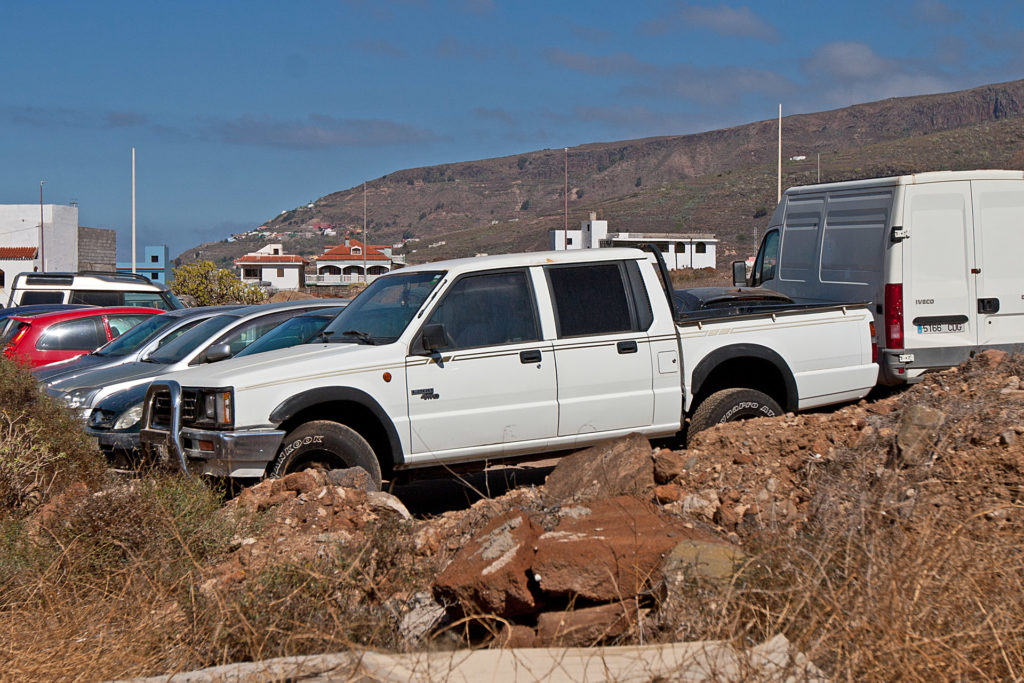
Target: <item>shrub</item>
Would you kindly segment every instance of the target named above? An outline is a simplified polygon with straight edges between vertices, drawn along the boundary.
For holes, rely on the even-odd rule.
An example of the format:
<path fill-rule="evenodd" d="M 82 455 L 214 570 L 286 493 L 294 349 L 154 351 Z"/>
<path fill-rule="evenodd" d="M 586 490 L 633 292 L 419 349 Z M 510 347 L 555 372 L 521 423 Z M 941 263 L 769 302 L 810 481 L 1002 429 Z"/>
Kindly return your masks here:
<path fill-rule="evenodd" d="M 187 296 L 192 298 L 197 306 L 229 304 L 253 304 L 262 303 L 266 297 L 265 292 L 257 285 L 245 284 L 231 271 L 218 267 L 212 261 L 197 261 L 173 269 L 174 278 L 172 289 L 179 296 Z"/>
<path fill-rule="evenodd" d="M 79 421 L 62 405 L 44 394 L 25 366 L 3 357 L 0 361 L 0 519 L 11 515 L 19 517 L 63 492 L 71 483 L 82 482 L 91 487 L 96 485 L 103 479 L 105 464 L 98 450 L 84 436 Z"/>

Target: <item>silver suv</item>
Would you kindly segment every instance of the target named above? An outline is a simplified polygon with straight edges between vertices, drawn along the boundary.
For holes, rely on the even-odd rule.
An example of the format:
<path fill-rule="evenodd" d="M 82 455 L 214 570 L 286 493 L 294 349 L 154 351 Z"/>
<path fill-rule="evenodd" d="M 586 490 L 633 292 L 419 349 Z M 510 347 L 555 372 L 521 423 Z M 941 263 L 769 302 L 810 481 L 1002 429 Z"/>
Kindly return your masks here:
<path fill-rule="evenodd" d="M 102 306 L 141 306 L 171 310 L 180 309 L 185 307 L 165 284 L 153 281 L 141 274 L 86 271 L 82 272 L 18 273 L 10 288 L 9 307 L 42 304 L 84 304 Z"/>

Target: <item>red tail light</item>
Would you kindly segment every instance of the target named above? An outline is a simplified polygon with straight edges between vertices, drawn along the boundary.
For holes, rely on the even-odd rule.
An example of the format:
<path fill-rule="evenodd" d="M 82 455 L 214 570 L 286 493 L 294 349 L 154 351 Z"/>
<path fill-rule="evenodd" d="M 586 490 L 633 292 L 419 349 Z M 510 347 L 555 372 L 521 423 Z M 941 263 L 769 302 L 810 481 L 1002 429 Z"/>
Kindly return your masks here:
<path fill-rule="evenodd" d="M 22 326 L 11 339 L 4 350 L 4 353 L 7 358 L 13 358 L 18 346 L 29 330 L 32 325 L 24 324 Z"/>
<path fill-rule="evenodd" d="M 903 299 L 902 284 L 886 284 L 884 294 L 884 319 L 886 348 L 891 349 L 904 349 L 903 323 Z"/>
<path fill-rule="evenodd" d="M 872 321 L 870 324 L 870 338 L 872 349 L 872 362 L 877 363 L 878 361 L 878 342 L 875 323 Z"/>

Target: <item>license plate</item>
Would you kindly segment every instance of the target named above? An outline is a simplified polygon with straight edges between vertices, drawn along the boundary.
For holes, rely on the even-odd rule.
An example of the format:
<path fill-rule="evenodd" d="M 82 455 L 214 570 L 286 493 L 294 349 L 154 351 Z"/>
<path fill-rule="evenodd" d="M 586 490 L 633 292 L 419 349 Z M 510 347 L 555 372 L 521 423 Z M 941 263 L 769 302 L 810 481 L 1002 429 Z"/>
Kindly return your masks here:
<path fill-rule="evenodd" d="M 935 334 L 958 333 L 964 332 L 964 323 L 958 323 L 956 324 L 948 323 L 938 324 L 918 325 L 917 330 L 918 334 Z"/>

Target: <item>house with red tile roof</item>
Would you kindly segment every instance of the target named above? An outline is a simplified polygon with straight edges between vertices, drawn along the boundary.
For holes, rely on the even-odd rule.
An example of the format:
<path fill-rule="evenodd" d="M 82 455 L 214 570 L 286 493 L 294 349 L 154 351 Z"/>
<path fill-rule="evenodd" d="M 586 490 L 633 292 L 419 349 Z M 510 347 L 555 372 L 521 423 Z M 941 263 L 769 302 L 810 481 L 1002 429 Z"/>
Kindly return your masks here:
<path fill-rule="evenodd" d="M 347 236 L 344 243 L 327 248 L 324 253 L 314 258 L 316 265 L 316 280 L 308 279 L 307 284 L 319 284 L 328 285 L 361 282 L 365 280 L 370 282 L 393 269 L 395 264 L 391 245 L 366 245 L 361 241 Z"/>
<path fill-rule="evenodd" d="M 304 270 L 309 261 L 301 256 L 285 254 L 281 243 L 267 245 L 255 252 L 250 253 L 233 261 L 239 269 L 240 277 L 244 283 L 255 284 L 277 290 L 298 290 L 304 283 Z"/>

